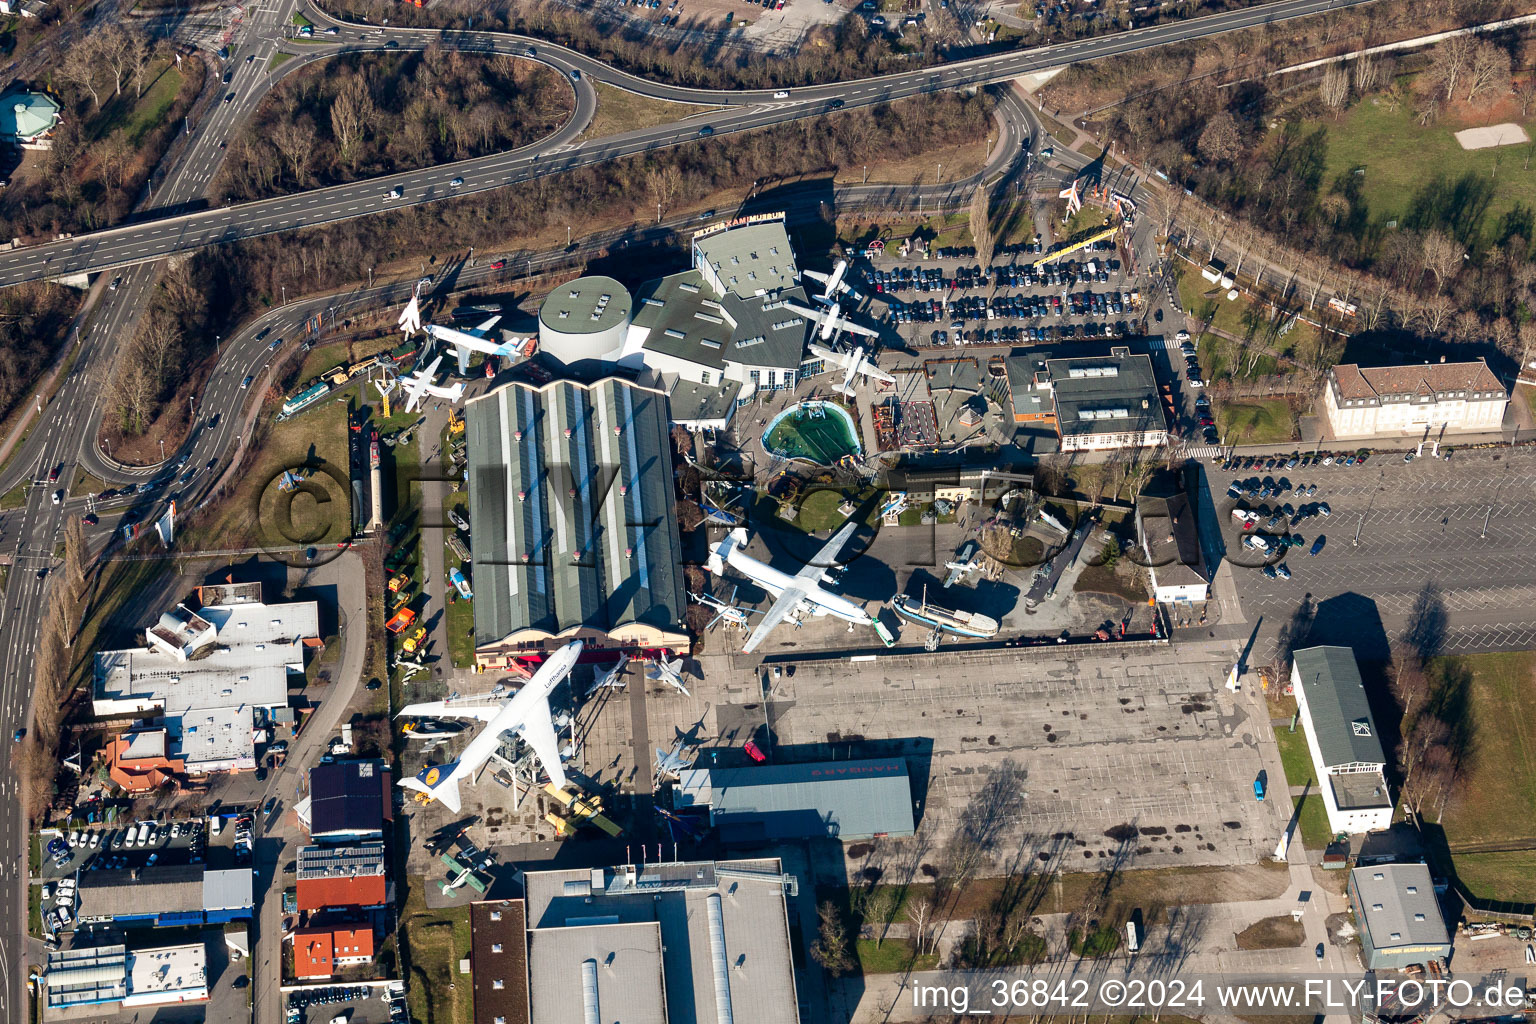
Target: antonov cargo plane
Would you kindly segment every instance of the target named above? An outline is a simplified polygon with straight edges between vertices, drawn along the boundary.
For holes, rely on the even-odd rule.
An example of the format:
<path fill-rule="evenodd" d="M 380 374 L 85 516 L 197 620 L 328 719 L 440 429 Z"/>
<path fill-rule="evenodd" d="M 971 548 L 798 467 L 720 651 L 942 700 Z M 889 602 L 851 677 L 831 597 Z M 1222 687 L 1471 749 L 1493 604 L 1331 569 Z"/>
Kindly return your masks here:
<path fill-rule="evenodd" d="M 455 404 L 463 395 L 465 388 L 464 382 L 457 382 L 449 387 L 438 386 L 432 383 L 443 357 L 439 355 L 429 366 L 401 380 L 405 388 L 407 397 L 405 412 L 409 413 L 414 411 L 420 403 L 422 398 L 428 395 L 445 399 Z"/>
<path fill-rule="evenodd" d="M 733 530 L 715 547 L 706 564 L 712 573 L 723 576 L 726 563 L 777 598 L 742 647 L 744 654 L 754 651 L 774 628 L 788 616 L 802 607 L 808 607 L 811 614 L 818 616 L 831 615 L 853 624 L 872 626 L 889 647 L 893 641 L 878 619 L 873 618 L 857 603 L 823 589 L 819 584 L 828 579 L 827 567 L 852 535 L 859 523 L 851 520 L 819 551 L 811 563 L 792 576 L 775 569 L 744 552 L 748 536 L 744 529 Z"/>
<path fill-rule="evenodd" d="M 442 765 L 429 765 L 416 776 L 400 780 L 400 785 L 439 801 L 456 814 L 461 810 L 459 782 L 472 778 L 500 743 L 503 732 L 515 731 L 529 744 L 556 788 L 565 786 L 566 777 L 559 759 L 558 742 L 548 697 L 555 687 L 568 676 L 582 652 L 583 643 L 575 640 L 551 656 L 518 691 L 502 703 L 477 705 L 441 701 L 409 705 L 399 712 L 400 717 L 475 718 L 486 723 L 456 761 Z"/>

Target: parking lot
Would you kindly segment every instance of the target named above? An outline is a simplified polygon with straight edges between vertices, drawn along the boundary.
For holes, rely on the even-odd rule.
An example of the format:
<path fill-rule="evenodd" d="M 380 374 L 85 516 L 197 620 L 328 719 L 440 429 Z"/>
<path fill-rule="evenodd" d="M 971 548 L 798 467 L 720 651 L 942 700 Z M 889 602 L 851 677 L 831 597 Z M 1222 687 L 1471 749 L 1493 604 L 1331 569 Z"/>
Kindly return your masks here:
<path fill-rule="evenodd" d="M 1261 620 L 1259 660 L 1273 650 L 1274 631 L 1306 599 L 1318 604 L 1312 641 L 1350 644 L 1363 657 L 1384 657 L 1388 641 L 1404 635 L 1412 621 L 1427 620 L 1447 653 L 1517 649 L 1536 645 L 1536 579 L 1530 571 L 1530 545 L 1536 534 L 1536 450 L 1499 448 L 1457 451 L 1449 459 L 1415 458 L 1405 464 L 1402 452 L 1379 452 L 1357 465 L 1318 465 L 1286 471 L 1225 470 L 1209 463 L 1204 466 L 1221 521 L 1227 558 L 1233 568 L 1247 631 Z M 1230 514 L 1231 508 L 1255 503 L 1228 497 L 1227 489 L 1233 478 L 1286 476 L 1293 493 L 1280 501 L 1295 503 L 1295 483 L 1318 486 L 1305 503 L 1326 502 L 1331 515 L 1311 517 L 1288 529 L 1303 541 L 1283 561 L 1293 578 L 1267 577 L 1261 566 L 1282 560 L 1239 547 L 1242 531 Z"/>
<path fill-rule="evenodd" d="M 205 853 L 204 824 L 194 820 L 171 822 L 135 822 L 127 825 L 65 830 L 57 837 L 48 836 L 44 842 L 44 859 L 37 876 L 43 884 L 42 914 L 46 931 L 55 931 L 59 923 L 57 910 L 64 909 L 66 927 L 72 926 L 80 908 L 76 907 L 75 880 L 79 873 L 101 870 L 123 870 L 163 864 L 202 863 Z"/>
<path fill-rule="evenodd" d="M 336 986 L 306 987 L 286 994 L 285 1024 L 325 1024 L 340 1017 L 350 1024 L 386 1024 L 405 1020 L 405 998 L 403 992 L 391 993 L 385 985 L 363 986 Z"/>
<path fill-rule="evenodd" d="M 1221 687 L 1227 666 L 1222 656 L 1195 648 L 1122 650 L 1097 647 L 1065 654 L 1053 649 L 881 657 L 877 662 L 849 664 L 845 659 L 792 661 L 772 684 L 771 714 L 777 744 L 798 759 L 905 754 L 920 807 L 919 840 L 931 850 L 946 843 L 993 766 L 1010 757 L 1026 771 L 1024 808 L 1009 819 L 998 849 L 1010 852 L 1061 833 L 1071 833 L 1075 851 L 1065 864 L 1098 868 L 1119 844 L 1105 833 L 1128 823 L 1138 831 L 1133 847 L 1137 866 L 1252 863 L 1269 854 L 1286 820 L 1281 802 L 1255 802 L 1252 783 L 1263 765 L 1259 744 L 1269 725 L 1249 720 L 1247 708 Z M 694 694 L 723 743 L 739 746 L 746 738 L 731 731 L 764 721 L 758 686 L 725 669 L 726 659 L 711 658 Z"/>
<path fill-rule="evenodd" d="M 1110 243 L 1035 269 L 1031 264 L 1042 254 L 1042 242 L 1016 245 L 985 268 L 976 263 L 974 249 L 940 248 L 934 261 L 880 254 L 858 268 L 871 302 L 866 312 L 896 331 L 909 347 L 922 349 L 975 345 L 1022 345 L 1112 339 L 1132 334 L 1137 311 L 1132 296 L 1135 289 Z"/>

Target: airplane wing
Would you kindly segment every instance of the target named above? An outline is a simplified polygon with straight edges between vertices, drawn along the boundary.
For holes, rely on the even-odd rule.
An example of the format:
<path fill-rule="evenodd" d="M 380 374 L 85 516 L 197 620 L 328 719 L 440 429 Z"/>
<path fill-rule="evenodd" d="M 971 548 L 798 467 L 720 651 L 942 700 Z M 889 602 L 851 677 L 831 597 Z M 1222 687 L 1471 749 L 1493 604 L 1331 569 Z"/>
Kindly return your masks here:
<path fill-rule="evenodd" d="M 408 705 L 397 712 L 397 717 L 426 718 L 468 718 L 489 722 L 504 708 L 502 703 L 480 705 L 461 703 L 451 704 L 441 701 Z"/>
<path fill-rule="evenodd" d="M 470 329 L 467 333 L 480 337 L 484 337 L 487 332 L 501 320 L 501 316 L 498 314 L 490 317 L 478 325 Z"/>
<path fill-rule="evenodd" d="M 819 322 L 826 318 L 827 312 L 820 310 L 813 310 L 807 307 L 791 302 L 786 301 L 782 304 L 787 308 L 799 314 L 813 319 Z"/>
<path fill-rule="evenodd" d="M 861 367 L 859 372 L 871 379 L 881 381 L 888 383 L 894 383 L 895 379 L 892 375 L 875 367 L 872 363 L 866 360 Z"/>
<path fill-rule="evenodd" d="M 802 600 L 805 592 L 800 586 L 792 585 L 785 588 L 748 638 L 742 649 L 742 653 L 752 653 L 767 636 Z"/>
<path fill-rule="evenodd" d="M 425 393 L 439 398 L 443 398 L 456 403 L 463 395 L 465 388 L 464 382 L 458 382 L 450 387 L 445 387 L 433 385 L 425 385 L 423 389 Z"/>
<path fill-rule="evenodd" d="M 515 731 L 530 745 L 556 788 L 565 786 L 566 778 L 559 756 L 559 746 L 547 698 L 532 707 L 521 724 L 515 727 Z"/>
<path fill-rule="evenodd" d="M 840 329 L 872 338 L 879 338 L 879 332 L 875 330 L 856 324 L 844 318 L 839 321 Z"/>
<path fill-rule="evenodd" d="M 848 357 L 846 353 L 840 353 L 817 344 L 812 343 L 807 346 L 811 352 L 822 359 L 831 361 L 839 365 L 846 365 Z"/>
<path fill-rule="evenodd" d="M 819 581 L 823 573 L 834 564 L 834 560 L 859 525 L 858 520 L 850 519 L 818 552 L 815 557 L 796 574 L 796 579 Z"/>
<path fill-rule="evenodd" d="M 801 271 L 801 277 L 809 277 L 824 284 L 829 281 L 829 275 L 812 270 L 806 269 Z"/>
<path fill-rule="evenodd" d="M 405 409 L 407 413 L 413 412 L 420 403 L 426 392 L 430 378 L 426 373 L 422 372 L 412 376 L 405 381 L 407 398 Z"/>

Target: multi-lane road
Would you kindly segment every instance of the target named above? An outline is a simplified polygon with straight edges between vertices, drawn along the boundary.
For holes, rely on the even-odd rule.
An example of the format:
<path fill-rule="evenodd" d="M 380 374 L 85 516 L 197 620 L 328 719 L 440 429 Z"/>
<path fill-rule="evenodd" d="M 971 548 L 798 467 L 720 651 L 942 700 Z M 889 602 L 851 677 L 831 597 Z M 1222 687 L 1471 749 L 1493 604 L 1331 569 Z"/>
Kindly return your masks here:
<path fill-rule="evenodd" d="M 857 81 L 791 89 L 787 98 L 770 91 L 713 91 L 658 84 L 614 69 L 575 51 L 508 34 L 372 28 L 336 23 L 337 32 L 305 45 L 303 56 L 268 72 L 271 58 L 290 36 L 297 0 L 279 0 L 247 9 L 234 49 L 230 81 L 204 97 L 131 224 L 0 255 L 0 285 L 121 268 L 121 281 L 114 290 L 98 279 L 80 321 L 72 368 L 0 480 L 7 490 L 19 479 L 35 479 L 23 508 L 0 516 L 0 540 L 9 544 L 13 565 L 0 616 L 0 727 L 6 733 L 27 724 L 35 645 L 49 581 L 36 573 L 50 566 L 66 516 L 84 512 L 80 499 L 54 506 L 50 495 L 82 468 L 115 485 L 164 474 L 165 466 L 134 470 L 115 465 L 94 448 L 101 416 L 100 387 L 117 349 L 131 337 L 158 277 L 157 259 L 199 247 L 464 195 L 635 153 L 697 141 L 706 125 L 712 134 L 728 134 L 942 89 L 1000 83 L 1036 70 L 1127 53 L 1359 4 L 1373 0 L 1294 0 L 1047 48 L 987 56 L 929 69 Z M 433 40 L 465 51 L 521 55 L 560 70 L 576 91 L 576 112 L 565 127 L 526 149 L 333 188 L 193 213 L 178 212 L 202 203 L 222 161 L 222 146 L 276 81 L 299 66 L 343 52 L 424 47 Z M 306 319 L 321 309 L 353 310 L 403 300 L 409 284 L 396 282 L 342 296 L 303 300 L 274 310 L 227 340 L 216 371 L 200 398 L 200 424 L 181 453 L 192 476 L 158 491 L 144 518 L 153 518 L 173 487 L 190 503 L 205 493 L 240 444 L 245 375 L 260 375 L 275 354 L 268 350 L 270 337 L 294 338 Z M 0 1020 L 21 1016 L 24 1004 L 27 836 L 10 761 L 14 744 L 0 744 L 0 812 L 0 919 L 10 923 L 0 930 Z M 599 81 L 653 98 L 709 105 L 711 110 L 680 122 L 600 139 L 575 141 L 591 120 Z M 1041 138 L 1023 105 L 1008 92 L 1000 112 L 1006 129 L 990 164 L 975 178 L 938 189 L 903 190 L 904 198 L 965 187 L 1020 164 L 1019 138 Z M 888 187 L 852 186 L 836 190 L 838 202 L 866 202 L 892 192 Z M 486 264 L 461 271 L 459 283 L 468 284 L 496 273 Z M 1087 162 L 1075 154 L 1057 152 L 1070 168 Z M 113 524 L 108 506 L 95 543 Z M 47 483 L 48 470 L 63 465 L 58 483 Z M 316 11 L 309 14 L 321 26 L 332 22 Z"/>
<path fill-rule="evenodd" d="M 928 69 L 846 82 L 785 90 L 787 97 L 768 91 L 707 90 L 654 83 L 610 68 L 587 56 L 527 37 L 498 33 L 343 28 L 325 48 L 334 53 L 384 49 L 392 42 L 399 48 L 423 48 L 433 40 L 470 52 L 523 55 L 559 70 L 576 89 L 577 111 L 565 128 L 546 139 L 519 150 L 280 197 L 137 222 L 107 230 L 16 250 L 0 256 L 0 286 L 41 278 L 98 271 L 157 260 L 171 254 L 245 238 L 366 216 L 403 206 L 434 202 L 700 139 L 702 130 L 718 136 L 945 89 L 1001 83 L 1035 71 L 1178 43 L 1364 3 L 1375 0 L 1281 0 L 1277 3 L 1058 45 L 980 57 Z M 676 123 L 573 143 L 595 109 L 594 83 L 605 83 L 658 99 L 713 105 L 719 108 Z M 264 86 L 267 55 L 257 52 L 232 91 L 237 100 L 220 106 L 247 109 Z"/>

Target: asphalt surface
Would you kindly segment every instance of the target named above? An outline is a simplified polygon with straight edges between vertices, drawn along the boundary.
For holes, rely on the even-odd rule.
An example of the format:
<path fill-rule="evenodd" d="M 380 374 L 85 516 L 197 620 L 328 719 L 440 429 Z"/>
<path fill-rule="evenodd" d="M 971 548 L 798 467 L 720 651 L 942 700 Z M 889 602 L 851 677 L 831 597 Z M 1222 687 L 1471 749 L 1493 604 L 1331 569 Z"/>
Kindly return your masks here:
<path fill-rule="evenodd" d="M 787 98 L 776 98 L 773 91 L 706 90 L 658 84 L 610 69 L 590 57 L 527 37 L 498 33 L 343 28 L 328 47 L 336 53 L 386 49 L 392 41 L 400 49 L 423 48 L 433 40 L 468 52 L 526 54 L 562 72 L 577 85 L 577 110 L 564 130 L 523 149 L 296 194 L 129 224 L 108 230 L 15 250 L 0 258 L 0 285 L 127 266 L 192 249 L 466 195 L 580 167 L 699 140 L 703 130 L 718 137 L 848 108 L 869 105 L 944 89 L 1000 83 L 1042 69 L 1104 58 L 1278 22 L 1374 0 L 1283 0 L 1277 3 L 1093 39 L 971 59 L 929 69 L 841 83 L 791 89 Z M 595 109 L 594 81 L 659 99 L 721 105 L 721 109 L 667 125 L 577 143 L 573 142 Z M 250 106 L 261 89 L 255 82 L 233 91 L 230 117 Z M 264 75 L 268 51 L 258 50 L 246 74 Z M 217 128 L 209 131 L 209 145 L 216 145 Z"/>

